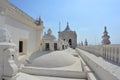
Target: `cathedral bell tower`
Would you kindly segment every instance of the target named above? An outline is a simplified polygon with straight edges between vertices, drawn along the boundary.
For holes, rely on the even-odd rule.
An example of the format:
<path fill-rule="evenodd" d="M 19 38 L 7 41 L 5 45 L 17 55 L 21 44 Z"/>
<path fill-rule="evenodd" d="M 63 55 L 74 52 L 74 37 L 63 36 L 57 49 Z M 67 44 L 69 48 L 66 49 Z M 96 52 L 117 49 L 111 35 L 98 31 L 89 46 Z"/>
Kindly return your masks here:
<path fill-rule="evenodd" d="M 76 32 L 71 30 L 69 26 L 69 25 L 68 21 L 66 27 L 64 31 L 59 32 L 59 39 L 60 39 L 67 42 L 68 43 L 70 47 L 75 49 L 77 45 L 77 36 Z"/>

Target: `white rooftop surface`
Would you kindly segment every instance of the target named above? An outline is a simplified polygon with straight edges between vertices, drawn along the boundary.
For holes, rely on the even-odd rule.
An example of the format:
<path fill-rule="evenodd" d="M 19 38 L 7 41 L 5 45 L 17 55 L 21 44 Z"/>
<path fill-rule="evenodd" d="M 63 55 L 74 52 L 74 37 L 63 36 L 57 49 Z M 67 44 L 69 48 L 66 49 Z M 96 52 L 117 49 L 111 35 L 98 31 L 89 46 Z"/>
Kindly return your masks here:
<path fill-rule="evenodd" d="M 37 52 L 31 55 L 29 59 L 31 63 L 32 64 L 26 64 L 26 66 L 38 67 L 45 68 L 50 68 L 59 69 L 57 68 L 64 70 L 62 69 L 67 70 L 73 70 L 82 71 L 80 59 L 77 57 L 72 56 L 75 54 L 78 55 L 78 54 L 75 50 L 68 48 L 70 49 L 68 49 L 61 51 L 46 52 Z"/>
<path fill-rule="evenodd" d="M 87 56 L 92 60 L 102 67 L 106 70 L 108 71 L 115 76 L 120 80 L 120 66 L 119 65 L 115 65 L 114 62 L 112 65 L 112 61 L 110 64 L 110 62 L 105 60 L 101 57 L 98 57 L 85 51 L 81 50 L 82 53 L 83 51 L 83 54 Z M 79 48 L 79 50 L 80 50 L 80 49 Z"/>
<path fill-rule="evenodd" d="M 62 51 L 43 52 L 39 52 L 39 51 L 34 53 L 29 57 L 28 62 L 28 63 L 23 66 L 26 67 L 22 70 L 28 70 L 28 72 L 30 68 L 33 72 L 40 69 L 41 70 L 44 72 L 44 70 L 49 70 L 49 72 L 46 73 L 46 74 L 50 72 L 50 71 L 54 72 L 54 71 L 58 71 L 58 73 L 56 72 L 56 74 L 60 74 L 61 75 L 59 72 L 60 71 L 65 72 L 65 75 L 67 71 L 70 72 L 68 71 L 73 71 L 72 74 L 75 73 L 77 74 L 75 75 L 79 75 L 76 73 L 81 72 L 82 72 L 82 68 L 80 58 L 73 56 L 74 55 L 79 55 L 76 51 L 70 48 Z M 37 75 L 31 75 L 30 76 L 31 72 L 30 73 L 25 71 L 21 71 L 25 73 L 21 73 L 17 74 L 19 75 L 17 79 L 18 80 L 86 80 L 84 79 L 79 79 L 75 77 L 73 78 L 66 77 L 65 79 L 64 77 L 57 75 L 60 77 L 51 76 L 47 76 L 43 74 L 45 76 L 41 76 L 41 73 Z M 35 73 L 31 73 L 33 74 Z"/>
<path fill-rule="evenodd" d="M 82 71 L 81 63 L 79 58 L 78 57 L 74 57 L 73 54 L 73 53 L 77 55 L 79 54 L 74 50 L 69 48 L 70 49 L 68 49 L 61 51 L 45 52 L 39 52 L 39 51 L 32 54 L 29 58 L 30 64 L 27 64 L 24 66 L 28 67 L 41 68 L 46 69 L 51 69 L 60 71 L 59 70 L 65 71 L 63 70 L 67 71 L 65 70 L 74 71 Z M 86 80 L 84 79 L 72 78 L 56 77 L 52 76 L 51 78 L 51 76 L 47 76 L 33 75 L 28 74 L 24 73 L 18 73 L 19 77 L 18 75 L 17 80 Z"/>
<path fill-rule="evenodd" d="M 66 78 L 56 77 L 42 76 L 31 75 L 23 73 L 18 73 L 17 76 L 18 76 L 16 80 L 86 80 L 84 79 L 80 79 Z"/>
<path fill-rule="evenodd" d="M 48 54 L 41 56 L 33 60 L 31 65 L 35 67 L 44 67 L 48 68 L 61 67 L 68 66 L 74 63 L 75 63 L 76 59 L 74 56 L 66 54 L 67 53 L 61 53 L 58 51 L 54 51 L 56 52 L 52 52 Z"/>
<path fill-rule="evenodd" d="M 76 52 L 77 51 L 71 48 L 69 48 L 63 51 L 67 53 L 69 52 L 69 54 L 76 56 L 80 55 Z"/>

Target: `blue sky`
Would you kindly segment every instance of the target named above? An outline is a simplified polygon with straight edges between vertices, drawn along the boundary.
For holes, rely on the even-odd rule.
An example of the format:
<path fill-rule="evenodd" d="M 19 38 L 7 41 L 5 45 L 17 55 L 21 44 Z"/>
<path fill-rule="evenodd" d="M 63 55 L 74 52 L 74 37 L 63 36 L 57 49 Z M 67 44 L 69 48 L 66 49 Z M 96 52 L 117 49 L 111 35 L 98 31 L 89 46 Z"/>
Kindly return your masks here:
<path fill-rule="evenodd" d="M 100 44 L 102 39 L 101 38 L 102 34 L 103 36 L 103 32 L 104 26 L 106 26 L 110 36 L 111 36 L 110 41 L 111 39 L 112 44 L 120 44 L 120 0 L 8 0 L 12 3 L 29 15 L 35 19 L 39 17 L 39 15 L 42 19 L 44 23 L 45 28 L 44 31 L 47 31 L 48 28 L 50 28 L 53 30 L 53 34 L 57 37 L 59 29 L 59 21 L 61 24 L 61 30 L 64 30 L 66 26 L 66 25 L 68 21 L 71 29 L 76 31 L 77 33 L 78 39 L 78 43 L 85 40 L 86 37 L 87 39 L 89 44 Z"/>

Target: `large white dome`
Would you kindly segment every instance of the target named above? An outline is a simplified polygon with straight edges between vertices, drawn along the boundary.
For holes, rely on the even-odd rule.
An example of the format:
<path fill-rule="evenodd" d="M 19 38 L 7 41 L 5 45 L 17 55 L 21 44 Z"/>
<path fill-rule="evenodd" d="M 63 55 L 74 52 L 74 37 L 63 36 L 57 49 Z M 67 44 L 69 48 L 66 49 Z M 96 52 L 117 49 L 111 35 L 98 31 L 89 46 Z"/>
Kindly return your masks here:
<path fill-rule="evenodd" d="M 56 52 L 52 52 L 48 54 L 41 56 L 33 60 L 31 64 L 28 66 L 39 67 L 50 68 L 63 67 L 71 65 L 75 63 L 76 62 L 76 58 L 73 56 L 69 54 L 63 53 L 61 52 L 63 51 L 54 51 Z"/>

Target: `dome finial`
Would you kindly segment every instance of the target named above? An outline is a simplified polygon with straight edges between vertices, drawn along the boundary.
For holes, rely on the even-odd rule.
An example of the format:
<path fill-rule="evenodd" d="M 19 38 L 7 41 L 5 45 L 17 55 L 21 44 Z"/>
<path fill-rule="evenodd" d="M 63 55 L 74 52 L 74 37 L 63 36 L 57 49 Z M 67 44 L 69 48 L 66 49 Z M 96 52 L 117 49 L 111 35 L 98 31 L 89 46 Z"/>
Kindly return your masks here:
<path fill-rule="evenodd" d="M 69 25 L 69 22 L 67 22 L 67 25 Z"/>
<path fill-rule="evenodd" d="M 107 32 L 107 27 L 105 25 L 104 30 L 104 32 Z"/>
<path fill-rule="evenodd" d="M 67 21 L 67 25 L 65 31 L 70 31 L 69 24 Z"/>

